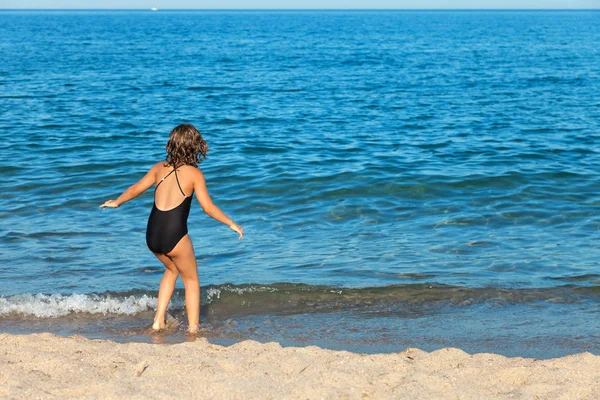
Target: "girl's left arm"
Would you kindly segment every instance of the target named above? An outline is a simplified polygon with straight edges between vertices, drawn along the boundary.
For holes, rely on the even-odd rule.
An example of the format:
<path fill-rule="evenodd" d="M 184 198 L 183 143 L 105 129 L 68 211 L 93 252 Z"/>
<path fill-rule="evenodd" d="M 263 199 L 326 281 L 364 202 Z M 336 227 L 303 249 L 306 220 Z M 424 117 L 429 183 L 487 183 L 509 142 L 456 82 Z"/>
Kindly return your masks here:
<path fill-rule="evenodd" d="M 141 194 L 151 187 L 155 182 L 156 167 L 161 163 L 157 163 L 151 168 L 143 178 L 136 183 L 131 186 L 126 190 L 115 200 L 108 200 L 99 206 L 103 209 L 107 207 L 112 208 L 117 208 L 122 204 L 133 199 Z"/>

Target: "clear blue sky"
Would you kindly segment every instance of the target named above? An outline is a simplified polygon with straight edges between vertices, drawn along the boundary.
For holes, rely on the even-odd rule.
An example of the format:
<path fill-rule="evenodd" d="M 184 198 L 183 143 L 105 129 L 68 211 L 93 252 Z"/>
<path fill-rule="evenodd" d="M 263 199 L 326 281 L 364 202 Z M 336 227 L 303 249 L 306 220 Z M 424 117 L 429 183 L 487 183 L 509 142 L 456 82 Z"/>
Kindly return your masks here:
<path fill-rule="evenodd" d="M 0 0 L 0 8 L 136 8 L 147 9 L 152 7 L 167 8 L 212 9 L 216 8 L 225 9 L 258 9 L 265 8 L 272 9 L 305 8 L 311 9 L 328 8 L 345 9 L 352 8 L 421 9 L 431 8 L 436 9 L 471 8 L 482 9 L 490 8 L 497 9 L 517 9 L 521 8 L 534 9 L 563 9 L 600 8 L 600 0 L 458 0 L 423 0 L 419 1 L 399 0 L 394 1 L 390 0 L 289 0 L 284 2 L 272 0 L 226 0 L 214 1 L 192 0 Z"/>

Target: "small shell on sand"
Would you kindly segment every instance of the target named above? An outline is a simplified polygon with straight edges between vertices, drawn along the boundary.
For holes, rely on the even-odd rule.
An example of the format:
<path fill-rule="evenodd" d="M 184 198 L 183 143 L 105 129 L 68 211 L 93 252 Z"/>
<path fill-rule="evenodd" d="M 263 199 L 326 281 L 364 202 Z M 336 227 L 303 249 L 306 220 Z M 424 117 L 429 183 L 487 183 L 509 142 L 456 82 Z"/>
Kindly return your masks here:
<path fill-rule="evenodd" d="M 144 361 L 139 362 L 136 368 L 136 376 L 139 377 L 140 377 L 149 365 L 147 361 L 144 360 Z"/>

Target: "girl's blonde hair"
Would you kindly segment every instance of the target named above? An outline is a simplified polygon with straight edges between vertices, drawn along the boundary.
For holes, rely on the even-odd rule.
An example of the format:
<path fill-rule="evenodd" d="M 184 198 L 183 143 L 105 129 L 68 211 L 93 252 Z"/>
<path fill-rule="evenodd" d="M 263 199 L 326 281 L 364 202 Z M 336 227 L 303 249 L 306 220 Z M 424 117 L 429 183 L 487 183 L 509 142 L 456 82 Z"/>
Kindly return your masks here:
<path fill-rule="evenodd" d="M 166 145 L 167 156 L 165 162 L 174 167 L 178 167 L 182 165 L 191 165 L 196 167 L 206 158 L 208 151 L 208 145 L 199 132 L 192 124 L 180 124 L 173 129 L 170 134 L 168 143 Z"/>

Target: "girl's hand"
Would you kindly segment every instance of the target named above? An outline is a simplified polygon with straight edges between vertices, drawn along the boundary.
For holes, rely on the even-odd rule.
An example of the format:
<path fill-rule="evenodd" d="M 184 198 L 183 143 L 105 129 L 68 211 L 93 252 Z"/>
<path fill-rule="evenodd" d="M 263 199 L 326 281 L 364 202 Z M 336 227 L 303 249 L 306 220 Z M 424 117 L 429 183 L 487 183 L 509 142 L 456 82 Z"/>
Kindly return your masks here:
<path fill-rule="evenodd" d="M 237 240 L 241 240 L 243 237 L 243 230 L 240 226 L 235 223 L 232 223 L 229 225 L 230 229 L 231 229 L 239 234 L 239 239 Z"/>
<path fill-rule="evenodd" d="M 107 208 L 105 207 L 114 208 L 118 208 L 119 206 L 119 204 L 114 200 L 109 200 L 107 201 L 101 205 L 99 206 L 103 209 Z"/>

